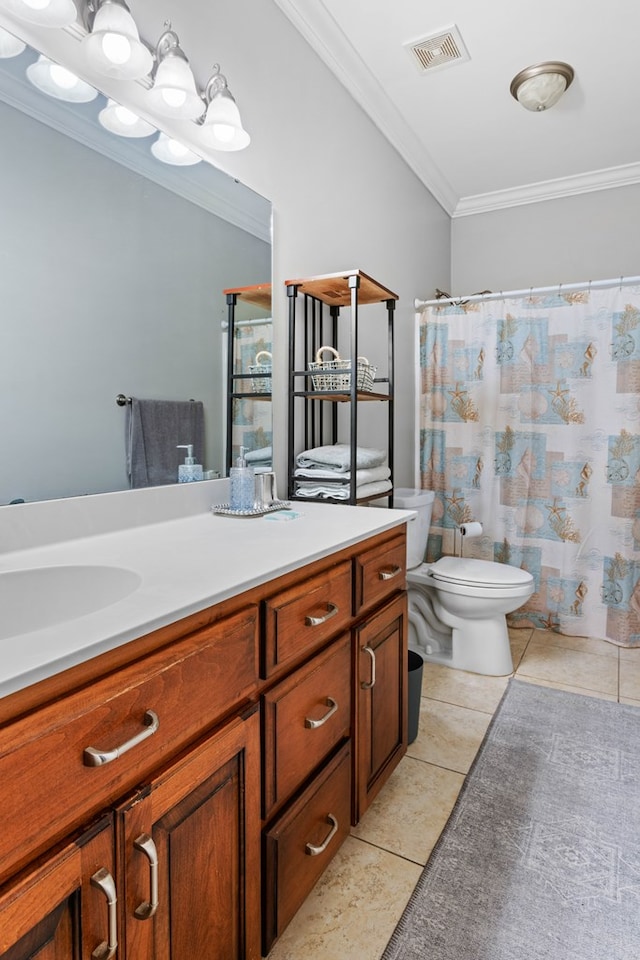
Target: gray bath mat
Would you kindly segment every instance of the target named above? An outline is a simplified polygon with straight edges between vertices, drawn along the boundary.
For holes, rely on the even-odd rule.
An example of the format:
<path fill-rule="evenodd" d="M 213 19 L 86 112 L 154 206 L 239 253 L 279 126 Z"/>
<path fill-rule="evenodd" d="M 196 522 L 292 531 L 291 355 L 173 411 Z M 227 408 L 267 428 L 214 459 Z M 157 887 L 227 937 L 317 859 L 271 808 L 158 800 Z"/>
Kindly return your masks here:
<path fill-rule="evenodd" d="M 640 956 L 640 709 L 511 680 L 452 813 L 381 960 L 638 960 Z"/>

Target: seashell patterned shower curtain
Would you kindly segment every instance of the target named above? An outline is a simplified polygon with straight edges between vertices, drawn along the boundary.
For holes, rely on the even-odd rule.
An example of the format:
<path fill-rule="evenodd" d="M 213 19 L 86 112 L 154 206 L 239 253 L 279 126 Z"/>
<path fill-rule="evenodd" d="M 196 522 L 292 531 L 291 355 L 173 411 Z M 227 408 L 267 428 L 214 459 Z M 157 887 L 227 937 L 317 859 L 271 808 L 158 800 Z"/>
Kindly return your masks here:
<path fill-rule="evenodd" d="M 476 519 L 484 524 L 481 538 L 464 542 L 464 555 L 510 563 L 533 573 L 536 591 L 528 603 L 509 618 L 510 625 L 552 629 L 568 635 L 603 638 L 622 646 L 640 646 L 640 287 L 617 284 L 605 288 L 585 285 L 585 290 L 543 292 L 424 306 L 417 314 L 420 353 L 419 418 L 420 486 L 436 491 L 427 560 L 461 551 L 457 525 Z"/>

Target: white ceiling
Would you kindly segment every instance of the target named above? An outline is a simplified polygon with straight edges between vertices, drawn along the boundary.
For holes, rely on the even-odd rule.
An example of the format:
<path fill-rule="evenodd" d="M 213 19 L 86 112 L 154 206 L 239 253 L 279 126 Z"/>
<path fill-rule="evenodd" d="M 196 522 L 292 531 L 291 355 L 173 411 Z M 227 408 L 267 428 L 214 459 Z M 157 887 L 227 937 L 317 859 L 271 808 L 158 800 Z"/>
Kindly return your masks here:
<path fill-rule="evenodd" d="M 632 0 L 444 0 L 274 0 L 452 217 L 523 203 L 640 182 L 640 2 Z M 574 66 L 575 81 L 552 109 L 539 113 L 526 110 L 510 95 L 510 81 L 521 69 L 544 60 L 562 60 Z M 405 45 L 455 26 L 470 57 L 421 73 Z"/>

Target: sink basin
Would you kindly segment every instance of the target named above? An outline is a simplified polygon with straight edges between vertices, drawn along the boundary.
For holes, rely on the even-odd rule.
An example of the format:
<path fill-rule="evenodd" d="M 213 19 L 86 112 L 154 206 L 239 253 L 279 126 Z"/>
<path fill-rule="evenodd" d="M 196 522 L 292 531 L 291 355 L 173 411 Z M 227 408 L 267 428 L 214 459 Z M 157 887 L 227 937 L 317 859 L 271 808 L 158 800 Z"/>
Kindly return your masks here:
<path fill-rule="evenodd" d="M 102 565 L 61 565 L 0 572 L 0 640 L 68 621 L 95 612 L 123 599 L 137 589 L 141 582 L 139 575 L 125 568 Z"/>

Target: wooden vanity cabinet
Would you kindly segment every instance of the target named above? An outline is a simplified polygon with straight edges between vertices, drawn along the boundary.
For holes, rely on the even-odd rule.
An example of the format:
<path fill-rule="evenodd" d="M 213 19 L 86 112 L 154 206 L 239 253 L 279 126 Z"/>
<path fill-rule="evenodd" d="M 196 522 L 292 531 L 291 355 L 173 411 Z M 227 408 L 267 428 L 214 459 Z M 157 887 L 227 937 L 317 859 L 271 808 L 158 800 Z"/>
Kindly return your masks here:
<path fill-rule="evenodd" d="M 407 749 L 407 594 L 400 593 L 355 628 L 354 661 L 356 728 L 354 747 L 354 792 L 353 823 L 357 823 L 388 779 Z"/>
<path fill-rule="evenodd" d="M 5 960 L 82 960 L 115 956 L 118 936 L 112 816 L 105 816 L 90 828 L 30 866 L 16 877 L 11 884 L 0 888 L 0 956 Z"/>
<path fill-rule="evenodd" d="M 260 956 L 260 821 L 259 817 L 260 739 L 258 707 L 245 719 L 237 718 L 226 727 L 189 750 L 145 787 L 121 804 L 116 811 L 118 874 L 121 881 L 121 956 L 137 960 L 189 960 L 212 957 L 216 960 L 257 960 Z"/>
<path fill-rule="evenodd" d="M 0 741 L 0 960 L 256 960 L 269 950 L 406 750 L 406 602 L 404 590 L 404 533 L 395 528 L 309 564 L 77 667 L 3 702 Z"/>

